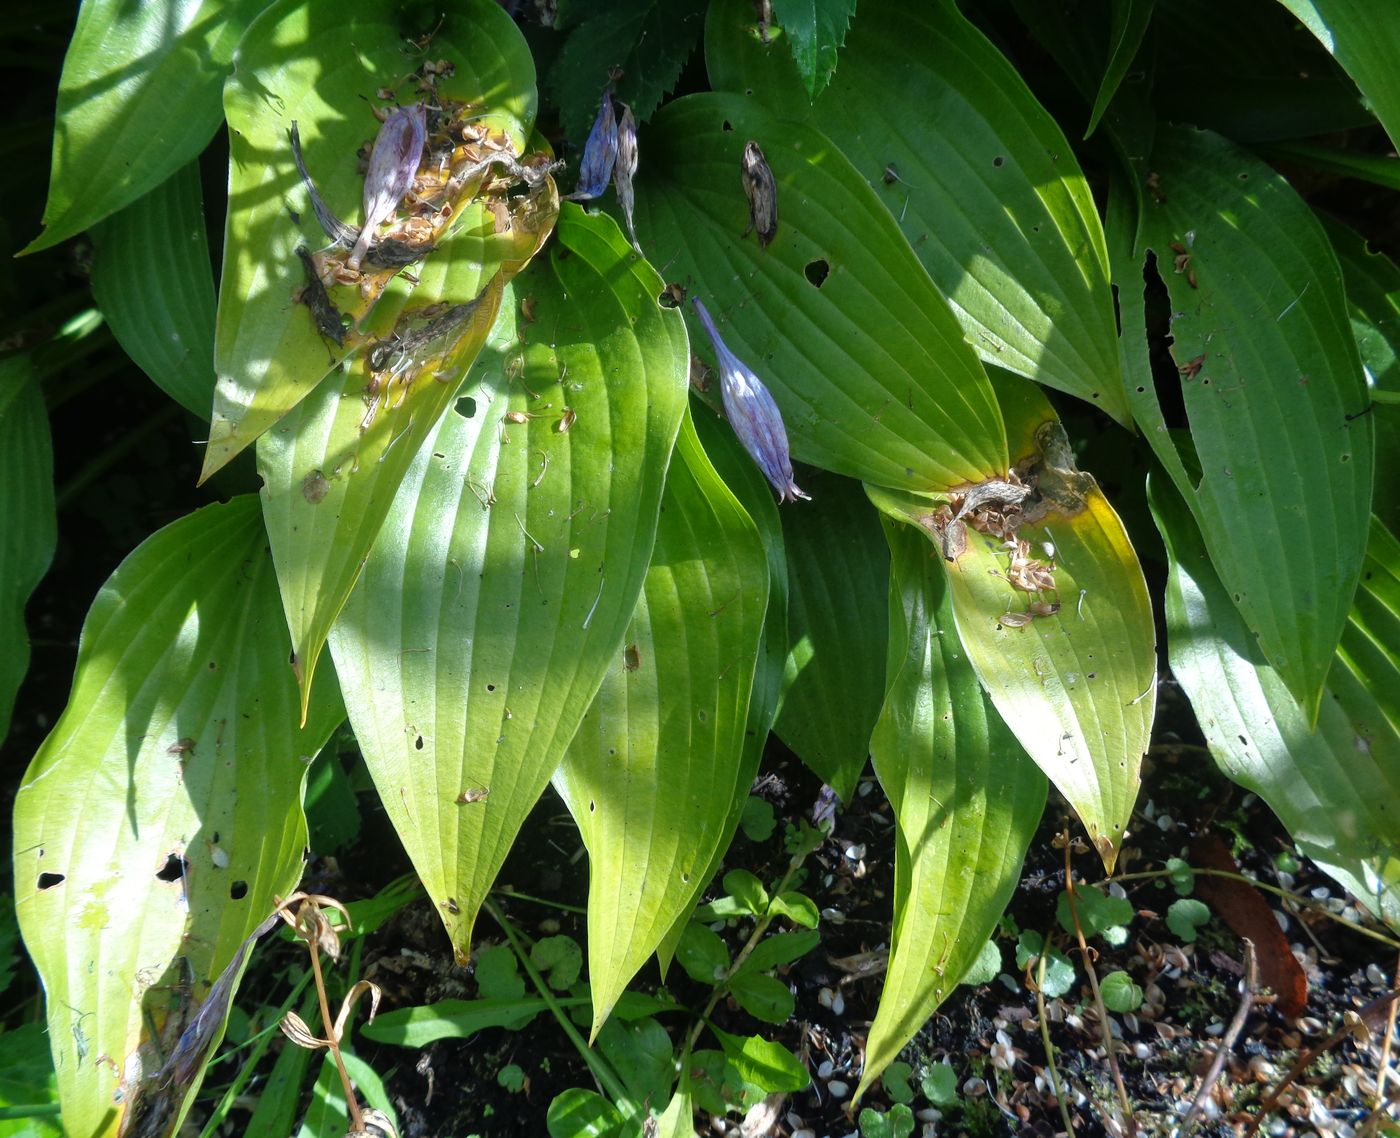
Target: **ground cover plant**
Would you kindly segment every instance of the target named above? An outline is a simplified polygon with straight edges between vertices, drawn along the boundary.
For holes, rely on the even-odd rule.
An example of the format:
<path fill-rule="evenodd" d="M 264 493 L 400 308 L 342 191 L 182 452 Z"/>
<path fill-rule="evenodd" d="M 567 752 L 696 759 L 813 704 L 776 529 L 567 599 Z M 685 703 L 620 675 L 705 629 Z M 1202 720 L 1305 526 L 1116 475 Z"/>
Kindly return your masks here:
<path fill-rule="evenodd" d="M 852 1126 L 869 1135 L 913 1132 L 913 1083 L 935 1107 L 968 1092 L 906 1050 L 960 983 L 990 983 L 1012 954 L 1046 1022 L 1082 974 L 1110 1088 L 1089 1115 L 1116 1134 L 1136 1127 L 1113 1025 L 1149 1006 L 1166 963 L 1095 970 L 1095 954 L 1124 944 L 1143 874 L 1164 891 L 1161 920 L 1184 945 L 1226 908 L 1233 856 L 1198 842 L 1127 867 L 1167 676 L 1178 728 L 1201 733 L 1194 757 L 1268 805 L 1293 847 L 1361 906 L 1350 921 L 1392 945 L 1400 816 L 1399 272 L 1395 266 L 1400 14 L 1321 2 L 1000 3 L 562 3 L 89 3 L 71 26 L 36 12 L 31 48 L 63 55 L 53 125 L 17 134 L 17 151 L 52 154 L 41 227 L 34 162 L 6 174 L 17 245 L 0 379 L 0 455 L 8 491 L 1 566 L 0 729 L 13 728 L 14 922 L 43 987 L 44 1018 L 0 1034 L 14 1056 L 47 1045 L 66 1133 L 153 1135 L 222 1124 L 251 1085 L 250 1132 L 398 1130 L 393 1099 L 352 1038 L 398 1049 L 551 1026 L 582 1060 L 589 1078 L 514 1111 L 551 1135 L 693 1134 L 697 1115 L 747 1117 L 752 1133 L 802 1130 L 780 1109 L 823 1065 L 790 1036 L 805 966 L 842 939 L 830 890 L 868 851 L 841 827 L 860 800 L 891 851 L 877 934 L 844 959 L 851 983 L 877 983 L 855 1057 L 830 1055 Z M 83 624 L 71 681 L 30 662 L 24 607 L 54 557 L 60 511 L 90 506 L 68 541 L 95 551 L 106 480 L 172 435 L 189 443 L 81 569 Z M 582 928 L 529 930 L 498 885 L 543 795 L 569 813 L 589 875 Z M 384 1007 L 385 969 L 364 947 L 416 905 L 420 889 L 452 958 L 444 988 Z M 305 945 L 283 1008 L 256 1033 L 236 1009 L 240 980 L 276 927 Z M 393 884 L 306 860 L 351 844 L 368 800 L 413 871 Z M 92 452 L 105 376 L 134 362 L 164 395 Z M 1057 863 L 1055 922 L 1032 929 L 1004 918 L 1028 857 Z M 1244 1012 L 1266 988 L 1297 1019 L 1256 931 L 1247 939 Z M 780 748 L 814 780 L 805 801 L 760 792 Z M 201 1088 L 226 1031 L 252 1055 L 215 1096 Z M 469 1075 L 527 1101 L 527 1071 L 509 1063 Z M 1064 1130 L 1076 1127 L 1044 1033 L 1050 1092 Z M 53 451 L 83 459 L 56 495 Z M 817 984 L 830 1011 L 849 984 Z M 8 1099 L 34 1106 L 43 1077 Z M 1356 1021 L 1384 1028 L 1384 999 Z"/>

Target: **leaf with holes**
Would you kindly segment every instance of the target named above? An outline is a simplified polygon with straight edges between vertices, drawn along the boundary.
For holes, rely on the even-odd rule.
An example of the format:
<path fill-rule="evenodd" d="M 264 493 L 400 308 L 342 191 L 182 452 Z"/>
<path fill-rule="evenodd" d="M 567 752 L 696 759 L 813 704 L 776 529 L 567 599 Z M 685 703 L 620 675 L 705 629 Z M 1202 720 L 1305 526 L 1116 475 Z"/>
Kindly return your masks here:
<path fill-rule="evenodd" d="M 678 279 L 689 280 L 713 313 L 728 346 L 768 386 L 782 412 L 794 457 L 881 485 L 932 493 L 1006 472 L 1005 434 L 985 373 L 963 340 L 961 329 L 873 191 L 827 137 L 809 127 L 772 118 L 747 98 L 707 93 L 671 102 L 653 122 L 638 190 L 638 233 L 653 259 Z M 749 211 L 740 181 L 741 155 L 747 139 L 760 139 L 778 187 L 778 235 L 765 247 L 745 234 Z"/>
<path fill-rule="evenodd" d="M 1022 481 L 1034 489 L 1023 503 L 1019 528 L 1006 540 L 973 527 L 995 521 L 997 514 L 974 510 L 969 523 L 953 520 L 948 527 L 919 500 L 872 490 L 874 501 L 892 515 L 922 526 L 943 547 L 939 533 L 957 530 L 962 539 L 947 546 L 947 568 L 958 631 L 972 666 L 1010 729 L 1077 812 L 1107 868 L 1112 869 L 1136 795 L 1155 708 L 1156 670 L 1154 625 L 1143 572 L 1122 523 L 1091 475 L 1077 470 L 1058 419 L 1038 388 L 1013 377 L 998 377 L 997 386 Z"/>
<path fill-rule="evenodd" d="M 727 846 L 735 776 L 744 763 L 750 697 L 768 597 L 765 553 L 756 526 L 715 473 L 686 416 L 671 465 L 646 584 L 616 656 L 553 781 L 576 820 L 589 854 L 588 944 L 594 1039 L 624 989 L 677 920 L 690 911 L 689 896 L 713 858 Z"/>
<path fill-rule="evenodd" d="M 81 7 L 60 80 L 49 194 L 43 217 L 44 232 L 24 250 L 31 253 L 60 243 L 147 194 L 201 153 L 222 122 L 221 91 L 238 39 L 262 5 L 261 0 L 188 0 L 172 4 L 131 4 L 121 0 L 87 0 Z"/>
<path fill-rule="evenodd" d="M 52 444 L 47 409 L 28 354 L 15 354 L 0 362 L 0 485 L 6 486 L 6 524 L 0 528 L 0 742 L 8 733 L 14 701 L 29 664 L 29 641 L 25 619 L 25 604 L 49 567 L 58 535 L 54 492 Z"/>
<path fill-rule="evenodd" d="M 977 960 L 1011 896 L 1045 802 L 1046 781 L 1004 725 L 981 688 L 957 636 L 945 573 L 929 554 L 927 541 L 913 527 L 888 521 L 884 524 L 892 558 L 888 605 L 890 629 L 887 694 L 871 743 L 873 765 L 897 817 L 892 950 L 879 1008 L 868 1038 L 865 1067 L 856 1098 L 865 1092 Z"/>
<path fill-rule="evenodd" d="M 1124 348 L 1140 354 L 1128 378 L 1128 395 L 1146 438 L 1192 509 L 1221 580 L 1269 659 L 1311 718 L 1317 715 L 1323 684 L 1355 589 L 1366 542 L 1373 472 L 1373 431 L 1364 379 L 1348 320 L 1340 271 L 1325 234 L 1307 206 L 1281 177 L 1221 137 L 1200 131 L 1163 127 L 1150 163 L 1155 177 L 1133 240 L 1127 236 L 1127 215 L 1114 204 L 1116 274 L 1123 299 Z M 1164 282 L 1172 310 L 1170 350 L 1176 373 L 1160 395 L 1144 358 L 1144 287 L 1156 291 Z M 1166 406 L 1181 401 L 1190 435 L 1170 432 Z"/>
<path fill-rule="evenodd" d="M 1171 668 L 1191 701 L 1216 762 L 1228 777 L 1258 794 L 1279 817 L 1301 850 L 1393 928 L 1400 928 L 1400 826 L 1391 807 L 1400 794 L 1400 568 L 1400 541 L 1374 520 L 1361 582 L 1333 662 L 1315 728 L 1275 668 L 1269 665 L 1210 564 L 1198 530 L 1181 498 L 1161 479 L 1150 484 L 1152 508 L 1171 558 L 1166 605 Z"/>
<path fill-rule="evenodd" d="M 295 406 L 344 358 L 394 329 L 410 299 L 417 308 L 441 301 L 460 302 L 480 294 L 490 279 L 541 241 L 552 217 L 532 209 L 532 197 L 507 199 L 504 191 L 475 197 L 482 178 L 465 174 L 482 153 L 526 150 L 535 108 L 534 70 L 528 47 L 509 16 L 489 0 L 469 0 L 421 27 L 406 22 L 392 0 L 357 0 L 337 6 L 334 18 L 297 0 L 281 0 L 257 19 L 242 41 L 225 94 L 231 145 L 229 205 L 215 351 L 218 378 L 202 478 L 207 478 Z M 375 137 L 379 124 L 371 111 L 382 89 L 403 101 L 431 103 L 433 124 L 419 177 L 416 211 L 395 233 L 433 252 L 412 270 L 424 283 L 416 289 L 393 269 L 350 273 L 342 258 L 319 262 L 320 277 L 314 282 L 295 250 L 303 244 L 315 250 L 327 241 L 294 165 L 288 130 L 296 123 L 307 167 L 330 211 L 358 219 L 364 181 L 356 168 L 356 150 Z M 431 59 L 450 62 L 451 71 L 418 81 L 401 48 L 404 34 L 431 33 Z M 452 147 L 445 136 L 448 126 L 480 135 L 481 141 Z M 334 323 L 345 316 L 356 324 L 348 332 Z M 438 270 L 440 260 L 452 261 L 450 273 Z M 327 295 L 319 280 L 334 282 Z"/>
<path fill-rule="evenodd" d="M 684 330 L 677 315 L 657 305 L 663 282 L 646 263 L 637 260 L 613 220 L 568 205 L 560 216 L 557 245 L 514 281 L 487 347 L 468 375 L 464 395 L 415 457 L 361 579 L 332 632 L 330 642 L 358 740 L 387 811 L 463 960 L 476 914 L 525 817 L 558 765 L 622 644 L 650 560 L 666 468 L 684 407 L 687 364 Z"/>
<path fill-rule="evenodd" d="M 156 188 L 96 226 L 91 235 L 94 247 L 91 283 L 94 299 L 124 350 L 165 393 L 201 419 L 208 419 L 214 384 L 213 347 L 216 306 L 198 165 L 190 162 Z"/>
<path fill-rule="evenodd" d="M 286 664 L 288 645 L 256 499 L 250 495 L 205 508 L 160 530 L 127 558 L 103 588 L 85 621 L 74 684 L 66 709 L 24 776 L 15 804 L 17 912 L 27 946 L 43 978 L 65 1127 L 71 1134 L 112 1135 L 134 1101 L 176 1114 L 192 1084 L 170 1086 L 160 1063 L 249 933 L 298 882 L 307 833 L 300 798 L 306 767 L 344 715 L 332 678 L 323 683 L 300 732 L 296 688 Z"/>
<path fill-rule="evenodd" d="M 877 517 L 859 484 L 832 474 L 804 477 L 813 501 L 782 510 L 784 542 L 788 558 L 790 591 L 784 706 L 773 728 L 785 744 L 845 801 L 849 801 L 868 757 L 870 736 L 879 713 L 884 687 L 884 658 L 888 639 L 885 615 L 889 570 L 888 548 Z"/>
<path fill-rule="evenodd" d="M 782 41 L 765 44 L 755 30 L 753 7 L 744 0 L 724 0 L 713 7 L 707 27 L 707 62 L 714 87 L 748 95 L 745 101 L 819 129 L 867 181 L 955 314 L 969 345 L 985 360 L 1090 401 L 1123 423 L 1130 418 L 1118 381 L 1115 319 L 1104 236 L 1091 192 L 1066 138 L 1010 62 L 949 3 L 908 4 L 895 0 L 862 0 L 830 87 L 811 105 Z M 789 203 L 799 191 L 779 195 L 780 234 Z M 750 133 L 768 150 L 780 137 Z M 937 114 L 910 115 L 909 107 L 937 107 Z M 889 270 L 903 278 L 896 259 Z"/>

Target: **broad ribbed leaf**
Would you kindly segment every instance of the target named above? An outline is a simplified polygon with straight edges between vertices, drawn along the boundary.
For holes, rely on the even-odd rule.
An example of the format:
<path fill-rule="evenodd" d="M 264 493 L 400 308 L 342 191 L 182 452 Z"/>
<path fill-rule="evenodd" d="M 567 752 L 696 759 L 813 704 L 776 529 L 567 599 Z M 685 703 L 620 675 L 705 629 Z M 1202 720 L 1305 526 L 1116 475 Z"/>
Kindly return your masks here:
<path fill-rule="evenodd" d="M 837 475 L 803 477 L 813 501 L 792 504 L 782 510 L 783 534 L 787 555 L 790 591 L 784 704 L 773 730 L 801 760 L 848 802 L 865 764 L 884 692 L 884 660 L 889 636 L 883 602 L 889 587 L 889 553 L 877 516 L 859 485 Z"/>
<path fill-rule="evenodd" d="M 91 284 L 94 298 L 122 348 L 162 390 L 199 418 L 208 418 L 214 386 L 213 352 L 216 303 L 198 165 L 192 162 L 181 168 L 166 181 L 92 229 L 94 251 Z"/>
<path fill-rule="evenodd" d="M 43 217 L 44 231 L 24 251 L 32 252 L 55 245 L 142 197 L 201 152 L 222 122 L 222 84 L 240 36 L 266 0 L 155 0 L 134 4 L 124 0 L 84 0 L 65 59 L 59 89 L 49 194 Z"/>
<path fill-rule="evenodd" d="M 1377 4 L 1362 0 L 1279 0 L 1317 38 L 1354 80 L 1396 146 L 1400 146 L 1400 7 L 1390 4 Z"/>
<path fill-rule="evenodd" d="M 475 916 L 522 822 L 560 761 L 609 666 L 616 660 L 649 564 L 666 468 L 684 405 L 687 365 L 684 329 L 677 315 L 660 308 L 661 279 L 632 253 L 613 221 L 569 206 L 560 217 L 559 244 L 515 281 L 487 348 L 469 373 L 463 395 L 414 459 L 362 577 L 330 638 L 357 736 L 382 799 L 463 960 Z M 505 418 L 513 412 L 537 416 L 520 424 Z"/>
<path fill-rule="evenodd" d="M 715 469 L 758 528 L 767 560 L 769 586 L 767 607 L 750 702 L 743 759 L 729 787 L 717 782 L 714 793 L 729 798 L 730 810 L 720 842 L 704 872 L 692 877 L 689 898 L 657 949 L 658 960 L 664 977 L 692 912 L 720 868 L 726 851 L 739 825 L 748 796 L 758 772 L 771 729 L 782 703 L 789 600 L 789 582 L 782 526 L 772 490 L 727 423 L 700 406 L 694 404 L 696 433 Z"/>
<path fill-rule="evenodd" d="M 1125 343 L 1144 338 L 1143 289 L 1165 281 L 1172 311 L 1170 347 L 1190 436 L 1171 435 L 1152 377 L 1145 369 L 1128 373 L 1127 391 L 1146 438 L 1189 503 L 1222 581 L 1272 664 L 1311 714 L 1316 714 L 1324 680 L 1354 591 L 1366 542 L 1373 472 L 1373 422 L 1365 415 L 1368 393 L 1347 316 L 1340 271 L 1326 236 L 1305 204 L 1279 175 L 1223 139 L 1201 131 L 1162 128 L 1151 163 L 1155 176 L 1131 256 L 1116 248 Z"/>
<path fill-rule="evenodd" d="M 1086 139 L 1093 134 L 1124 79 L 1140 47 L 1153 13 L 1155 0 L 1113 0 L 1111 7 L 1112 24 L 1107 63 L 1095 98 L 1088 125 L 1084 135 Z M 1082 27 L 1077 31 L 1083 35 Z"/>
<path fill-rule="evenodd" d="M 201 509 L 156 533 L 127 558 L 100 592 L 84 624 L 75 679 L 67 707 L 25 774 L 15 804 L 17 912 L 27 946 L 43 978 L 65 1127 L 70 1134 L 111 1135 L 135 1099 L 150 1110 L 167 1096 L 172 1121 L 190 1083 L 158 1090 L 149 1080 L 242 942 L 300 879 L 306 830 L 299 794 L 308 764 L 344 715 L 333 683 L 323 682 L 304 731 L 298 731 L 298 693 L 287 666 L 288 642 L 255 496 Z"/>
<path fill-rule="evenodd" d="M 519 256 L 519 220 L 499 234 L 492 208 L 484 199 L 461 205 L 451 218 L 452 234 L 412 274 L 433 276 L 433 262 L 450 259 L 458 265 L 446 293 L 434 284 L 415 290 L 400 276 L 373 307 L 355 286 L 334 288 L 330 301 L 366 326 L 338 347 L 323 340 L 307 305 L 296 302 L 306 278 L 297 245 L 318 249 L 326 244 L 294 165 L 287 131 L 297 121 L 307 165 L 330 209 L 352 224 L 360 221 L 363 178 L 357 167 L 356 150 L 374 138 L 379 126 L 369 103 L 382 88 L 396 89 L 405 103 L 417 95 L 401 36 L 432 31 L 431 57 L 452 63 L 454 71 L 437 79 L 437 96 L 485 107 L 476 123 L 503 136 L 516 151 L 524 150 L 535 112 L 534 65 L 520 32 L 502 9 L 488 0 L 468 0 L 420 27 L 406 25 L 394 0 L 349 0 L 332 8 L 281 0 L 255 22 L 242 41 L 224 94 L 230 129 L 230 194 L 215 355 L 218 379 L 202 478 L 207 478 L 295 405 L 366 337 L 388 335 L 411 298 L 415 307 L 476 296 L 504 263 Z"/>
<path fill-rule="evenodd" d="M 361 360 L 333 374 L 257 442 L 263 510 L 293 644 L 293 663 L 305 703 L 311 690 L 316 666 L 333 622 L 349 596 L 411 462 L 445 411 L 455 403 L 460 379 L 485 342 L 501 305 L 502 287 L 499 275 L 474 299 L 471 313 L 435 356 L 414 362 L 423 366 L 406 387 L 396 383 L 383 393 L 372 391 Z"/>
<path fill-rule="evenodd" d="M 0 361 L 0 484 L 5 487 L 4 523 L 0 527 L 0 742 L 7 736 L 16 693 L 27 672 L 30 651 L 24 613 L 29 596 L 47 571 L 56 543 L 56 529 L 52 449 L 48 414 L 28 356 L 22 353 Z"/>
<path fill-rule="evenodd" d="M 733 805 L 736 773 L 743 767 L 750 698 L 767 604 L 767 565 L 758 529 L 710 465 L 687 415 L 670 468 L 645 588 L 602 686 L 556 774 L 555 784 L 577 822 L 589 853 L 588 944 L 594 1039 L 624 989 L 677 920 L 689 913 L 690 892 L 731 836 L 726 826 Z"/>
<path fill-rule="evenodd" d="M 731 350 L 756 371 L 782 409 L 794 457 L 881 485 L 931 492 L 1005 473 L 1006 456 L 1002 425 L 985 373 L 962 339 L 962 331 L 876 195 L 827 137 L 807 126 L 771 118 L 749 98 L 707 93 L 678 100 L 662 110 L 646 137 L 646 159 L 639 172 L 638 233 L 649 257 L 706 302 Z M 748 139 L 760 140 L 776 180 L 779 220 L 776 238 L 765 248 L 745 233 L 749 213 L 739 174 L 741 153 Z"/>
<path fill-rule="evenodd" d="M 1037 521 L 1021 525 L 1016 536 L 1026 543 L 1025 555 L 1051 574 L 1054 585 L 1035 594 L 1015 585 L 1015 552 L 999 539 L 966 528 L 966 548 L 947 565 L 953 609 L 968 658 L 1005 722 L 1077 813 L 1110 872 L 1137 795 L 1141 761 L 1148 744 L 1155 705 L 1156 666 L 1154 625 L 1143 572 L 1122 523 L 1090 475 L 1076 470 L 1063 431 L 1043 395 L 1033 385 L 1005 376 L 996 385 L 1023 479 L 1036 481 L 1041 502 L 1028 498 L 1028 509 L 1050 508 Z M 885 511 L 929 528 L 931 510 L 916 500 L 873 491 L 871 496 Z M 1059 606 L 1035 616 L 1035 604 Z"/>
<path fill-rule="evenodd" d="M 892 560 L 888 602 L 890 627 L 888 691 L 870 744 L 876 772 L 894 810 L 897 824 L 894 911 L 890 958 L 879 1008 L 866 1045 L 865 1065 L 856 1099 L 874 1082 L 960 980 L 985 945 L 1012 894 L 1045 803 L 1047 783 L 988 700 L 959 641 L 946 577 L 915 528 L 885 521 Z"/>
<path fill-rule="evenodd" d="M 1369 414 L 1376 420 L 1376 470 L 1372 507 L 1374 514 L 1393 530 L 1400 529 L 1400 435 L 1400 269 L 1387 255 L 1369 250 L 1363 237 L 1339 222 L 1324 215 L 1320 217 L 1340 263 L 1345 284 L 1350 324 L 1375 401 Z"/>
<path fill-rule="evenodd" d="M 1191 701 L 1215 760 L 1230 778 L 1260 795 L 1279 817 L 1300 849 L 1393 928 L 1400 925 L 1400 702 L 1400 542 L 1374 521 L 1361 584 L 1332 667 L 1315 728 L 1275 669 L 1268 664 L 1208 560 L 1197 527 L 1176 493 L 1161 480 L 1153 479 L 1152 506 L 1171 558 L 1166 607 L 1171 667 Z"/>
<path fill-rule="evenodd" d="M 1103 233 L 1092 197 L 1065 136 L 1008 61 L 948 3 L 909 4 L 896 0 L 863 0 L 829 89 L 811 106 L 781 40 L 764 45 L 754 30 L 754 9 L 743 0 L 729 0 L 713 7 L 707 30 L 707 62 L 714 87 L 752 95 L 752 101 L 783 117 L 801 120 L 819 129 L 855 165 L 893 217 L 956 316 L 969 344 L 985 360 L 1083 398 L 1125 423 L 1129 414 L 1117 381 L 1116 331 Z M 788 199 L 779 194 L 780 236 Z M 730 168 L 724 186 L 730 190 L 737 176 Z M 911 113 L 911 108 L 936 108 L 936 113 Z"/>

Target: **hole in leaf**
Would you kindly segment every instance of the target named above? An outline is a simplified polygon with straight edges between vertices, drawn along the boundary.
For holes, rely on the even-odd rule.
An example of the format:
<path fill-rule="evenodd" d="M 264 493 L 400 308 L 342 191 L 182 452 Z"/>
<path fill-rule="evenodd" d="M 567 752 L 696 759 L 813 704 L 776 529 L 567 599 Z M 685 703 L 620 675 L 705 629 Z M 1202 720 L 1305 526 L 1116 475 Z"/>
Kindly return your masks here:
<path fill-rule="evenodd" d="M 725 119 L 722 123 L 722 131 L 727 132 L 732 132 L 734 128 L 731 122 Z"/>
<path fill-rule="evenodd" d="M 167 855 L 165 862 L 156 875 L 158 880 L 168 883 L 173 883 L 181 880 L 187 871 L 189 865 L 182 856 L 173 853 Z"/>
<path fill-rule="evenodd" d="M 230 898 L 235 901 L 241 900 L 246 897 L 248 890 L 247 882 L 243 880 L 235 880 L 230 887 Z"/>
<path fill-rule="evenodd" d="M 993 166 L 1000 169 L 1005 163 L 1005 157 L 1001 155 L 996 155 L 993 160 Z"/>
<path fill-rule="evenodd" d="M 486 686 L 486 690 L 490 693 L 496 691 L 496 685 L 492 683 L 488 683 Z"/>
<path fill-rule="evenodd" d="M 829 263 L 825 259 L 819 258 L 808 263 L 804 268 L 804 274 L 807 280 L 817 288 L 821 288 L 828 276 L 830 271 Z"/>
<path fill-rule="evenodd" d="M 590 800 L 588 807 L 589 812 L 592 813 L 596 812 L 596 801 Z"/>
<path fill-rule="evenodd" d="M 1115 319 L 1115 327 L 1118 334 L 1121 338 L 1122 332 L 1122 317 L 1120 305 L 1119 288 L 1118 284 L 1111 284 L 1111 291 L 1113 308 Z"/>
<path fill-rule="evenodd" d="M 418 735 L 415 740 L 414 748 L 420 752 L 424 747 L 424 740 L 422 736 Z"/>
<path fill-rule="evenodd" d="M 48 872 L 44 872 L 38 875 L 37 887 L 41 892 L 52 888 L 62 883 L 66 879 L 66 875 L 58 873 Z"/>
<path fill-rule="evenodd" d="M 477 409 L 476 401 L 473 397 L 465 396 L 458 399 L 454 405 L 454 410 L 457 414 L 466 419 L 470 419 L 474 417 Z"/>

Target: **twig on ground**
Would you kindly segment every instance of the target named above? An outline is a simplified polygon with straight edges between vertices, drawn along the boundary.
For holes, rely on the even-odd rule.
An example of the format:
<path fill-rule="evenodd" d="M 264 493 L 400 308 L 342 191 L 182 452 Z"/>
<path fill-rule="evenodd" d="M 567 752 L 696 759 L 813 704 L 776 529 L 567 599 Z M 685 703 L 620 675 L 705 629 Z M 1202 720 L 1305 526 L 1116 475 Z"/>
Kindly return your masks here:
<path fill-rule="evenodd" d="M 1240 1004 L 1219 1045 L 1192 1101 L 1174 1132 L 1174 1138 L 1178 1138 L 1186 1132 L 1202 1109 L 1211 1090 L 1222 1074 L 1227 1059 L 1245 1024 L 1254 1002 L 1258 986 L 1258 967 L 1253 942 L 1246 937 L 1243 941 L 1245 960 L 1245 973 Z"/>
<path fill-rule="evenodd" d="M 1052 1088 L 1068 1138 L 1075 1138 L 1075 1131 L 1071 1118 L 1055 1060 L 1055 1052 L 1049 1033 L 1046 1005 L 1043 990 L 1047 951 L 1042 951 L 1037 964 L 1036 997 L 1040 1033 L 1046 1056 L 1047 1066 Z"/>

